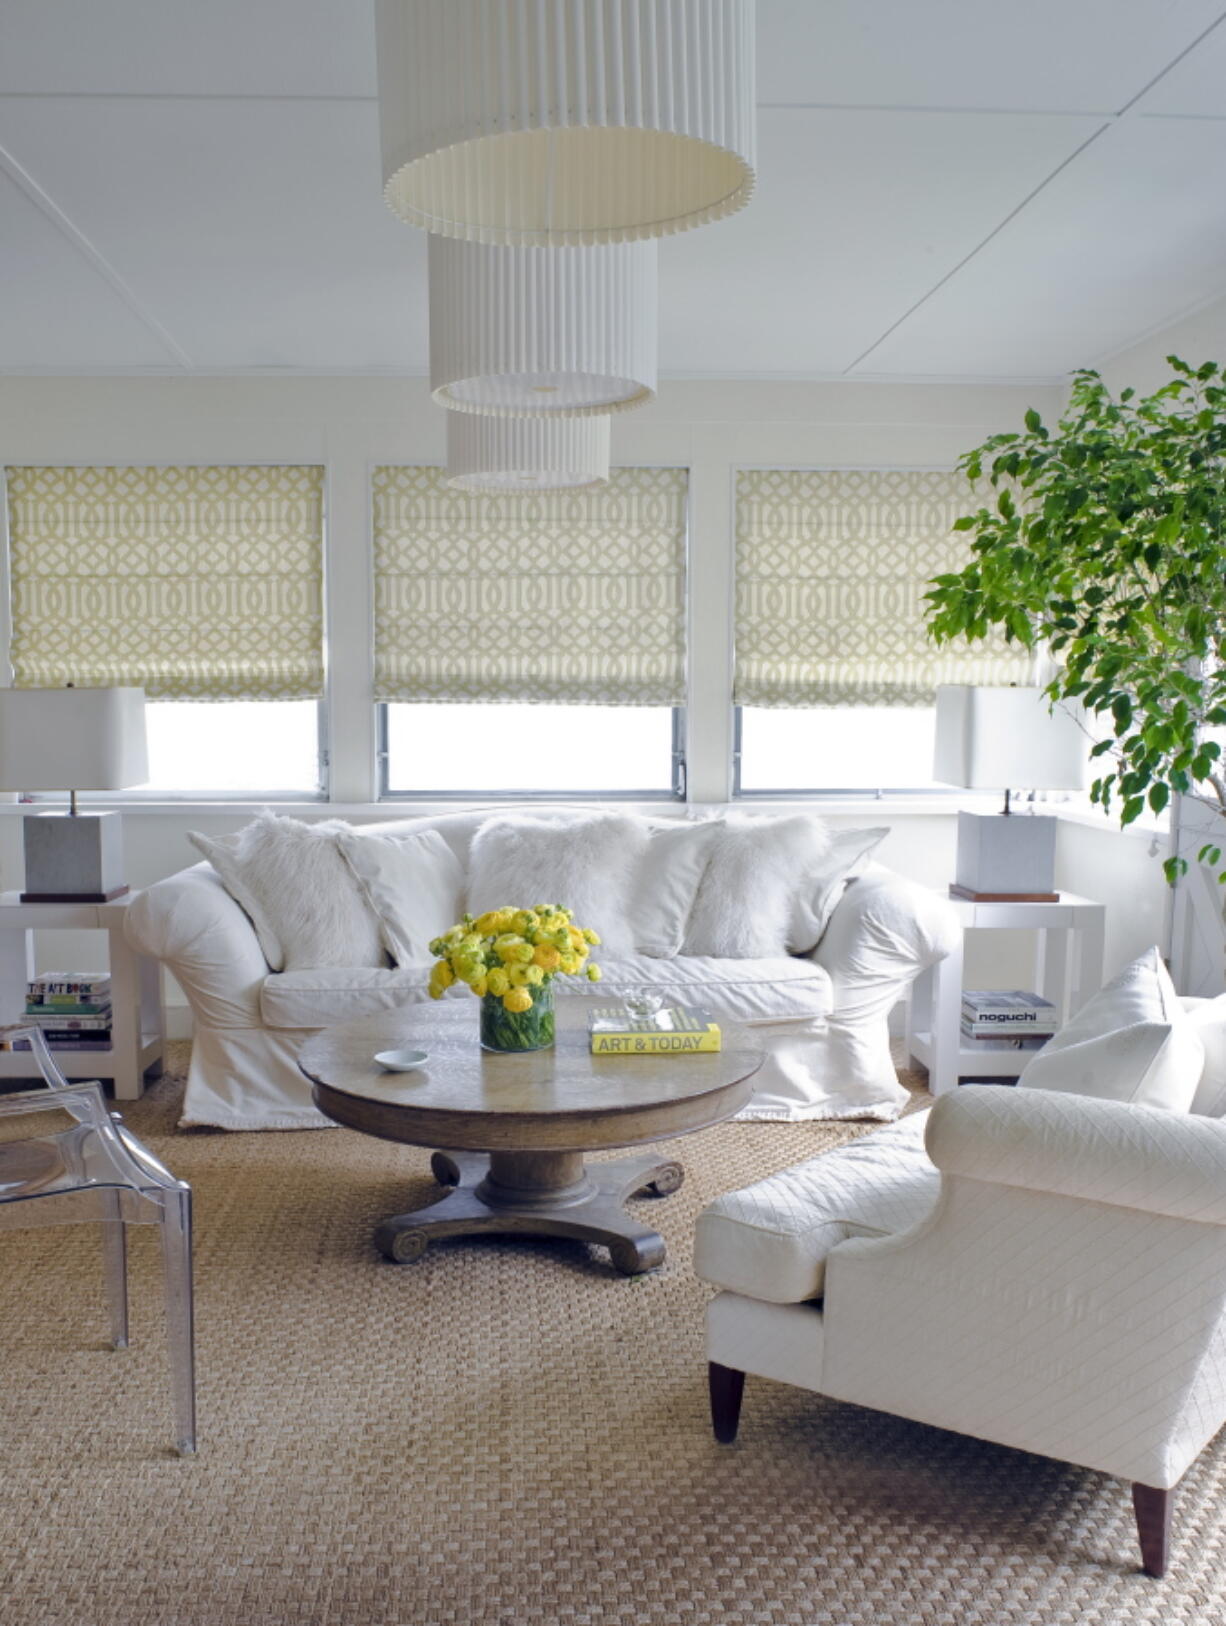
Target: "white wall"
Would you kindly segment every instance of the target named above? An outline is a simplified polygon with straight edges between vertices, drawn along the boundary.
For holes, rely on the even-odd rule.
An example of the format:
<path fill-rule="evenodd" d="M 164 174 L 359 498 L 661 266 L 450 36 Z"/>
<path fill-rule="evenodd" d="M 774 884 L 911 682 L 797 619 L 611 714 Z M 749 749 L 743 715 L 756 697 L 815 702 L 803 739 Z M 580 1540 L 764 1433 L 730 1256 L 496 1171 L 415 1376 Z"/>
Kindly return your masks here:
<path fill-rule="evenodd" d="M 375 803 L 374 717 L 371 702 L 369 476 L 374 464 L 443 461 L 444 423 L 423 379 L 307 378 L 62 379 L 0 377 L 0 464 L 288 462 L 322 463 L 328 469 L 329 691 L 334 799 L 354 819 L 387 816 Z M 691 480 L 691 679 L 689 705 L 689 784 L 694 801 L 723 802 L 729 794 L 731 747 L 732 506 L 734 470 L 739 466 L 946 466 L 989 433 L 1015 427 L 1030 404 L 1051 418 L 1059 410 L 1059 389 L 866 383 L 671 382 L 651 407 L 613 418 L 614 462 L 688 466 Z M 1061 885 L 1109 901 L 1109 964 L 1113 967 L 1160 936 L 1164 901 L 1160 873 L 1136 841 L 1105 827 L 1077 826 L 1061 833 Z M 951 806 L 884 804 L 829 806 L 830 816 L 844 823 L 888 822 L 893 829 L 881 856 L 899 870 L 933 886 L 944 886 L 953 868 L 954 820 Z M 247 809 L 142 809 L 127 818 L 130 879 L 144 885 L 195 858 L 183 837 L 189 827 L 223 832 L 245 821 Z M 9 888 L 19 884 L 17 820 L 0 814 L 0 881 Z M 972 959 L 972 975 L 1009 980 L 1013 961 L 1002 965 L 998 947 Z M 74 952 L 71 943 L 52 944 L 45 954 Z"/>

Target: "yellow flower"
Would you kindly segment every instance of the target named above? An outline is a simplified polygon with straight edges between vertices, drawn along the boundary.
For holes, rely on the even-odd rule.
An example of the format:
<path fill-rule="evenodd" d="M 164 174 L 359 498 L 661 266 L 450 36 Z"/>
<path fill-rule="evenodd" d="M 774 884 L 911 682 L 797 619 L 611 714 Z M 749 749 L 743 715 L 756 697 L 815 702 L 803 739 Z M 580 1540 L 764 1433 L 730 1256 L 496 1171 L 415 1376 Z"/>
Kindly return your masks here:
<path fill-rule="evenodd" d="M 514 1013 L 522 1013 L 532 1008 L 532 997 L 526 988 L 513 988 L 503 996 L 502 1002 L 506 1011 Z"/>
<path fill-rule="evenodd" d="M 487 911 L 478 917 L 473 925 L 475 930 L 481 937 L 494 935 L 503 928 L 499 911 Z"/>
<path fill-rule="evenodd" d="M 539 965 L 531 964 L 523 968 L 522 974 L 527 984 L 535 986 L 543 983 L 545 973 Z"/>
<path fill-rule="evenodd" d="M 511 988 L 521 988 L 527 985 L 529 980 L 526 968 L 520 965 L 512 965 L 508 966 L 507 973 Z"/>
<path fill-rule="evenodd" d="M 579 970 L 580 961 L 577 955 L 563 953 L 560 958 L 560 969 L 564 974 L 573 975 Z"/>
<path fill-rule="evenodd" d="M 435 962 L 431 972 L 431 981 L 437 983 L 442 990 L 451 986 L 455 980 L 455 975 L 451 966 L 447 960 L 441 959 Z"/>
<path fill-rule="evenodd" d="M 507 972 L 500 966 L 489 971 L 487 975 L 487 992 L 492 995 L 503 996 L 507 993 L 510 984 Z"/>
<path fill-rule="evenodd" d="M 586 975 L 589 981 L 594 983 L 601 980 L 602 974 L 600 967 L 593 963 L 587 965 L 586 970 Z"/>
<path fill-rule="evenodd" d="M 484 997 L 488 990 L 488 981 L 487 976 L 483 973 L 471 981 L 469 985 L 473 993 L 478 997 Z"/>
<path fill-rule="evenodd" d="M 593 946 L 599 946 L 601 942 L 600 936 L 594 931 L 590 929 L 584 929 L 582 934 L 586 942 Z"/>
<path fill-rule="evenodd" d="M 539 943 L 534 947 L 533 962 L 544 971 L 553 971 L 558 968 L 560 956 L 557 948 L 548 943 Z"/>

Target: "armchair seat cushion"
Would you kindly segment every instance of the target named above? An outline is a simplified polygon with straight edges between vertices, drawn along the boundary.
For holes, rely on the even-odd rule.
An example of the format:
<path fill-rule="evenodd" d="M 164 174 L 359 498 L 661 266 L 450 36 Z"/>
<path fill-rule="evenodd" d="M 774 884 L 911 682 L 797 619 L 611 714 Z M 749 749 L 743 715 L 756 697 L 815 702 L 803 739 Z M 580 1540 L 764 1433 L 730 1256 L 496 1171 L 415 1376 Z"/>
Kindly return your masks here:
<path fill-rule="evenodd" d="M 926 1218 L 936 1203 L 941 1178 L 923 1148 L 927 1112 L 913 1114 L 897 1123 L 713 1201 L 697 1221 L 694 1256 L 695 1272 L 712 1285 L 759 1300 L 781 1304 L 805 1302 L 822 1296 L 827 1258 L 835 1246 L 850 1237 L 882 1237 L 904 1232 Z"/>

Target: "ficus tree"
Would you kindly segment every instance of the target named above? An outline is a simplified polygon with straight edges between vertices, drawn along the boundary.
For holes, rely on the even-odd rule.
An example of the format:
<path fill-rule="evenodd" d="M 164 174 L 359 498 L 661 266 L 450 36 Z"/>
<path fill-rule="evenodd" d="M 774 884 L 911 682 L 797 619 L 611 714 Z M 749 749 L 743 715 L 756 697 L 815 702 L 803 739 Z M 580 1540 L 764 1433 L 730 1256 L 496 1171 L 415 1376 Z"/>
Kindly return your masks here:
<path fill-rule="evenodd" d="M 1113 396 L 1096 371 L 1076 372 L 1067 409 L 1052 429 L 1029 409 L 1021 432 L 996 434 L 961 458 L 959 466 L 986 500 L 954 525 L 968 535 L 972 558 L 962 571 L 936 577 L 927 596 L 929 634 L 938 642 L 984 639 L 992 631 L 1051 656 L 1056 669 L 1045 690 L 1052 701 L 1079 700 L 1095 726 L 1098 769 L 1091 797 L 1128 825 L 1147 807 L 1161 813 L 1174 793 L 1206 802 L 1226 820 L 1226 783 L 1216 731 L 1226 726 L 1226 371 L 1213 361 L 1195 368 L 1171 355 L 1172 379 L 1148 396 L 1127 388 Z M 1220 866 L 1226 836 L 1220 846 L 1211 841 L 1200 850 L 1200 861 Z M 1188 868 L 1185 859 L 1166 860 L 1168 880 Z"/>

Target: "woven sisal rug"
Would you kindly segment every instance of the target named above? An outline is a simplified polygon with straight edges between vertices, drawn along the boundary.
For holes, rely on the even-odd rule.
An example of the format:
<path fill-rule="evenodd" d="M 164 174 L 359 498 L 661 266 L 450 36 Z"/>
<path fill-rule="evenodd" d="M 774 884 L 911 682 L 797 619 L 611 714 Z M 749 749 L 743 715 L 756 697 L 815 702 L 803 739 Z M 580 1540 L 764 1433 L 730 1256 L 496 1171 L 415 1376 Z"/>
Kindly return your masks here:
<path fill-rule="evenodd" d="M 181 1073 L 126 1110 L 128 1120 L 196 1190 L 201 1455 L 180 1461 L 172 1453 L 154 1233 L 141 1231 L 133 1246 L 133 1349 L 107 1351 L 97 1242 L 87 1230 L 9 1234 L 1 1238 L 0 1349 L 3 1353 L 0 1616 L 5 1626 L 616 1626 L 1164 1626 L 1226 1622 L 1226 1444 L 1210 1448 L 1192 1472 L 1178 1506 L 1172 1574 L 1161 1583 L 1139 1576 L 1127 1487 L 1101 1476 L 750 1379 L 738 1445 L 717 1447 L 707 1428 L 701 1287 L 687 1261 L 695 1213 L 713 1195 L 848 1139 L 866 1126 L 729 1124 L 676 1143 L 689 1174 L 680 1193 L 649 1205 L 671 1253 L 659 1274 L 628 1281 L 582 1244 L 487 1239 L 434 1245 L 419 1264 L 395 1268 L 371 1251 L 372 1225 L 430 1190 L 426 1154 L 341 1131 L 235 1135 L 173 1131 Z"/>

